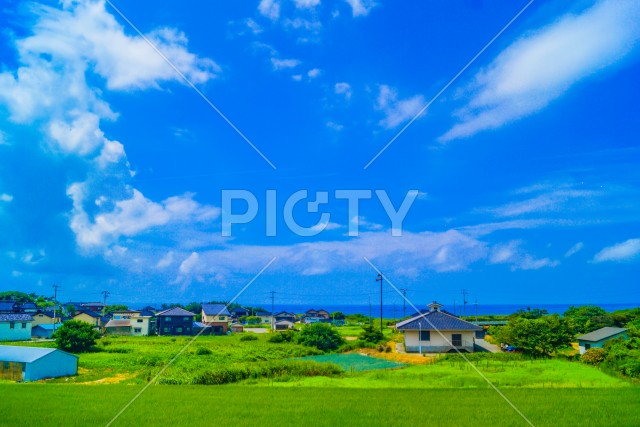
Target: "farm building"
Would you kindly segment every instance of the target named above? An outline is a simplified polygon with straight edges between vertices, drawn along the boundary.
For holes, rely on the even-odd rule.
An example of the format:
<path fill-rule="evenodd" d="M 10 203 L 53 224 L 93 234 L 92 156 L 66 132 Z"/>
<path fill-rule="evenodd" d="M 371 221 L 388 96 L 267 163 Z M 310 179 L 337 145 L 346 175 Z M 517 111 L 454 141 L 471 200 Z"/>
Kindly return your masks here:
<path fill-rule="evenodd" d="M 463 320 L 445 311 L 441 311 L 442 305 L 436 302 L 428 305 L 429 309 L 417 314 L 406 320 L 396 324 L 396 328 L 404 333 L 405 348 L 406 352 L 433 353 L 442 353 L 459 351 L 468 352 L 474 352 L 475 336 L 476 331 L 482 331 L 482 327 Z"/>
<path fill-rule="evenodd" d="M 42 379 L 73 375 L 77 374 L 78 357 L 57 349 L 13 346 L 0 346 L 0 379 L 19 381 L 34 381 Z"/>
<path fill-rule="evenodd" d="M 583 354 L 591 348 L 602 348 L 605 342 L 611 339 L 622 337 L 626 339 L 628 338 L 627 329 L 614 327 L 605 327 L 577 337 L 578 341 L 580 354 Z"/>
<path fill-rule="evenodd" d="M 0 314 L 0 341 L 22 341 L 31 339 L 31 332 L 33 319 L 30 314 L 22 313 L 12 313 L 10 314 Z"/>
<path fill-rule="evenodd" d="M 202 304 L 202 322 L 212 327 L 212 333 L 216 335 L 226 334 L 228 330 L 228 325 L 230 314 L 225 304 Z"/>
<path fill-rule="evenodd" d="M 236 323 L 231 325 L 231 331 L 234 332 L 243 332 L 244 330 L 244 328 L 242 324 L 240 323 Z"/>
<path fill-rule="evenodd" d="M 273 330 L 278 331 L 291 329 L 294 327 L 294 323 L 289 320 L 280 320 L 275 322 L 273 326 Z"/>
<path fill-rule="evenodd" d="M 156 313 L 157 319 L 157 329 L 158 335 L 193 335 L 193 325 L 196 315 L 193 313 L 178 307 L 173 307 L 173 308 Z"/>
<path fill-rule="evenodd" d="M 55 330 L 57 330 L 62 325 L 55 325 L 55 329 L 53 324 L 42 324 L 38 325 L 33 325 L 31 334 L 33 338 L 41 338 L 50 339 Z"/>

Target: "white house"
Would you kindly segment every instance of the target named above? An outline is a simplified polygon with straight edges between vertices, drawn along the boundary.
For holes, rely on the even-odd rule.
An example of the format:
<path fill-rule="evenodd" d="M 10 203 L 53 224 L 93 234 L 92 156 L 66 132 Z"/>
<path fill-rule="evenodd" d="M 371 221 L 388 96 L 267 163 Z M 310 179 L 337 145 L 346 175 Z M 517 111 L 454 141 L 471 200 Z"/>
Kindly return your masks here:
<path fill-rule="evenodd" d="M 396 324 L 396 328 L 404 333 L 405 349 L 408 352 L 428 353 L 465 352 L 474 352 L 475 332 L 483 328 L 461 319 L 451 314 L 441 310 L 442 305 L 434 301 L 428 305 L 429 309 L 417 314 L 409 319 Z"/>
<path fill-rule="evenodd" d="M 31 340 L 33 318 L 29 314 L 23 313 L 14 313 L 10 314 L 0 314 L 0 341 L 22 341 Z"/>

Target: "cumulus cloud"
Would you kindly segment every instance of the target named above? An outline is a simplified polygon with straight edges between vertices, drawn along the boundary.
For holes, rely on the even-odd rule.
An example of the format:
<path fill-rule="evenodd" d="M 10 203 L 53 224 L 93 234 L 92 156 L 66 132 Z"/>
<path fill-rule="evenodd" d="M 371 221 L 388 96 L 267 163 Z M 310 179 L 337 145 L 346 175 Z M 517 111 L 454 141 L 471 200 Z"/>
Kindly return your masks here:
<path fill-rule="evenodd" d="M 491 250 L 488 260 L 490 264 L 510 264 L 512 271 L 521 270 L 536 270 L 547 267 L 554 267 L 559 265 L 559 261 L 546 258 L 536 258 L 526 252 L 521 248 L 522 242 L 518 241 L 512 241 L 505 244 L 499 244 L 494 246 Z"/>
<path fill-rule="evenodd" d="M 501 53 L 488 67 L 477 74 L 472 84 L 467 89 L 470 99 L 465 107 L 457 113 L 463 119 L 440 138 L 442 142 L 470 136 L 484 130 L 494 129 L 540 110 L 559 97 L 578 82 L 620 61 L 636 48 L 640 39 L 640 3 L 634 0 L 606 1 L 602 0 L 578 15 L 568 14 L 549 25 L 519 39 Z"/>
<path fill-rule="evenodd" d="M 9 203 L 13 201 L 13 195 L 8 194 L 4 193 L 0 193 L 0 202 Z"/>
<path fill-rule="evenodd" d="M 347 100 L 350 100 L 352 96 L 352 88 L 350 84 L 345 82 L 339 82 L 334 85 L 334 91 L 336 94 L 344 96 Z"/>
<path fill-rule="evenodd" d="M 386 85 L 380 85 L 377 101 L 377 109 L 383 112 L 386 116 L 380 121 L 380 125 L 387 129 L 395 128 L 404 122 L 413 118 L 421 109 L 425 105 L 425 101 L 423 95 L 416 95 L 410 98 L 404 99 L 399 99 L 396 90 Z"/>
<path fill-rule="evenodd" d="M 351 7 L 353 16 L 355 17 L 368 15 L 371 10 L 377 5 L 374 0 L 345 0 Z"/>
<path fill-rule="evenodd" d="M 219 214 L 219 209 L 201 205 L 193 200 L 193 194 L 171 197 L 158 204 L 148 199 L 139 191 L 135 189 L 131 190 L 132 194 L 130 198 L 114 201 L 112 210 L 104 210 L 91 216 L 86 206 L 90 190 L 85 183 L 75 183 L 68 187 L 68 195 L 73 203 L 73 207 L 70 226 L 76 237 L 78 245 L 84 248 L 101 247 L 117 241 L 121 236 L 130 237 L 146 232 L 153 228 L 175 223 L 195 223 L 214 220 Z"/>
<path fill-rule="evenodd" d="M 583 249 L 584 245 L 584 243 L 582 242 L 578 242 L 567 251 L 564 256 L 566 257 L 564 258 L 568 258 L 574 255 Z"/>
<path fill-rule="evenodd" d="M 261 0 L 258 6 L 259 13 L 271 20 L 277 20 L 280 16 L 280 0 Z"/>
<path fill-rule="evenodd" d="M 313 68 L 307 72 L 307 76 L 311 79 L 313 79 L 319 76 L 322 72 L 323 71 L 317 68 Z"/>
<path fill-rule="evenodd" d="M 306 9 L 310 9 L 314 8 L 320 4 L 322 0 L 294 0 L 295 4 L 297 8 Z"/>
<path fill-rule="evenodd" d="M 273 57 L 272 56 L 271 61 L 271 62 L 273 69 L 277 71 L 282 70 L 289 69 L 297 67 L 301 63 L 299 60 L 295 59 L 281 59 Z"/>
<path fill-rule="evenodd" d="M 623 242 L 604 248 L 594 256 L 594 262 L 598 263 L 610 261 L 618 262 L 623 261 L 628 261 L 637 258 L 640 254 L 640 238 L 633 238 Z"/>

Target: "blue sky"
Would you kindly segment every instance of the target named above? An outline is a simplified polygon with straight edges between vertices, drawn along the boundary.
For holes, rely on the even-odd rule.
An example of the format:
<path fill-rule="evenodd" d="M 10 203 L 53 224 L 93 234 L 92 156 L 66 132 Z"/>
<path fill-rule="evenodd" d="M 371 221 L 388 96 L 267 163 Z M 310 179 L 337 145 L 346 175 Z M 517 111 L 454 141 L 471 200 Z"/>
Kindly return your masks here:
<path fill-rule="evenodd" d="M 0 287 L 50 295 L 54 283 L 62 286 L 61 299 L 99 300 L 101 290 L 110 290 L 112 301 L 141 302 L 229 299 L 274 257 L 278 259 L 240 296 L 240 301 L 266 304 L 268 290 L 276 290 L 279 303 L 365 303 L 377 297 L 375 275 L 365 256 L 418 305 L 436 299 L 452 305 L 464 287 L 480 303 L 638 302 L 640 269 L 640 106 L 640 5 L 634 1 L 520 2 L 394 2 L 379 0 L 278 0 L 215 2 L 88 1 L 26 2 L 9 0 L 1 10 L 0 89 Z M 314 237 L 301 237 L 287 230 L 283 217 L 285 199 L 298 190 L 327 191 L 330 197 L 319 213 L 294 212 L 300 224 L 315 225 L 321 212 L 331 213 L 330 225 Z M 385 190 L 396 208 L 410 189 L 419 192 L 404 221 L 402 237 L 391 236 L 391 222 L 377 198 L 360 201 L 359 218 L 349 217 L 346 201 L 334 198 L 336 189 Z M 255 221 L 234 227 L 232 237 L 221 236 L 221 191 L 245 189 L 255 194 L 260 207 Z M 277 236 L 265 234 L 265 191 L 277 190 Z M 267 162 L 194 90 L 195 86 L 266 156 Z M 360 236 L 348 236 L 348 223 L 358 220 Z M 401 300 L 387 287 L 388 302 Z M 369 164 L 382 148 L 397 135 L 393 143 Z M 445 86 L 481 51 L 449 86 Z"/>

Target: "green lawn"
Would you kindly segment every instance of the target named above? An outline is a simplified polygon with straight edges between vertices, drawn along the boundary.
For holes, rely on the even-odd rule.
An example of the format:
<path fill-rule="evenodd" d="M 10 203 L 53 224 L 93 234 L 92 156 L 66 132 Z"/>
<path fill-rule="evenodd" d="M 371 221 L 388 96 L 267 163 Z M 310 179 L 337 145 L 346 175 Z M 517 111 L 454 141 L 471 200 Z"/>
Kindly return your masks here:
<path fill-rule="evenodd" d="M 448 425 L 463 426 L 525 426 L 525 422 L 495 391 L 488 389 L 467 390 L 443 389 L 381 389 L 355 390 L 328 388 L 282 388 L 226 386 L 151 386 L 113 425 L 118 426 L 163 425 L 304 425 L 312 421 L 314 425 L 383 426 Z M 99 426 L 107 424 L 142 387 L 138 385 L 108 385 L 100 386 L 48 384 L 0 385 L 0 426 Z M 592 426 L 637 426 L 639 420 L 640 388 L 619 388 L 615 389 L 508 389 L 503 392 L 536 426 L 562 426 L 569 425 Z"/>
<path fill-rule="evenodd" d="M 346 373 L 370 371 L 373 370 L 389 369 L 405 367 L 407 365 L 383 359 L 355 354 L 326 354 L 328 355 L 309 356 L 299 359 L 302 360 L 308 360 L 323 363 L 332 363 L 341 367 Z"/>

